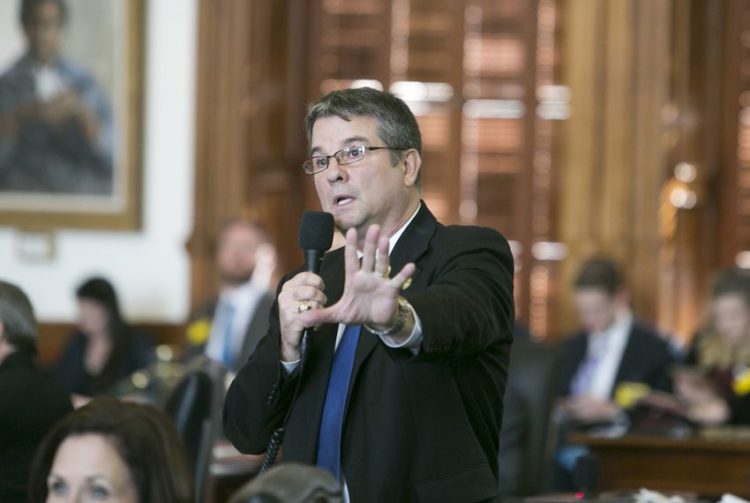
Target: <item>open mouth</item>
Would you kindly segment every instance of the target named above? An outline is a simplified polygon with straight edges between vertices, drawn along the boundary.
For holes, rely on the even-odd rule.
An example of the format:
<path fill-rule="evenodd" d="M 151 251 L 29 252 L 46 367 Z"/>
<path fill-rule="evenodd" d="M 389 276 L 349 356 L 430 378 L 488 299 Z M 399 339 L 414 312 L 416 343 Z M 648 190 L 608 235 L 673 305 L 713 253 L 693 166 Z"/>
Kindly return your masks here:
<path fill-rule="evenodd" d="M 351 203 L 354 199 L 354 198 L 350 196 L 342 195 L 343 196 L 338 196 L 334 198 L 334 205 L 338 207 L 345 206 Z"/>

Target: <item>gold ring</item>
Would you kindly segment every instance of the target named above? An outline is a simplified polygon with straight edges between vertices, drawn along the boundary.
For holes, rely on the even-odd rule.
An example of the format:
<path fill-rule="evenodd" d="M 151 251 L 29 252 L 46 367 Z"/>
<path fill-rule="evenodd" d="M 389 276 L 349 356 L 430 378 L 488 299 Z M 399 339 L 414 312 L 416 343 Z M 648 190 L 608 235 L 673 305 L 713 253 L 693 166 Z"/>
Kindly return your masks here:
<path fill-rule="evenodd" d="M 303 301 L 299 303 L 297 307 L 297 311 L 298 313 L 302 313 L 311 309 L 312 307 L 309 302 L 305 301 Z"/>
<path fill-rule="evenodd" d="M 383 278 L 390 277 L 391 270 L 391 266 L 389 265 L 388 264 L 387 270 L 383 272 L 374 272 L 377 277 Z"/>

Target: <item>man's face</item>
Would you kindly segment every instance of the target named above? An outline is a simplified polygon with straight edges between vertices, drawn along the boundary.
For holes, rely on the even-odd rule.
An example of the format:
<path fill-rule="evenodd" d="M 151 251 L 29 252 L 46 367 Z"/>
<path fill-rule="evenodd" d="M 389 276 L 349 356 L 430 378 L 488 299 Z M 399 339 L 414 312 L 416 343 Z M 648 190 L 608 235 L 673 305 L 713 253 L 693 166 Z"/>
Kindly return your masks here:
<path fill-rule="evenodd" d="M 36 6 L 33 12 L 30 22 L 24 26 L 24 31 L 26 35 L 28 45 L 31 53 L 35 59 L 41 62 L 46 63 L 52 60 L 57 56 L 59 49 L 62 30 L 62 12 L 57 4 L 50 2 L 43 2 Z"/>
<path fill-rule="evenodd" d="M 379 224 L 382 230 L 389 234 L 395 231 L 407 218 L 415 191 L 413 176 L 405 174 L 404 161 L 395 166 L 391 164 L 390 150 L 367 151 L 365 158 L 353 164 L 341 166 L 332 157 L 329 161 L 329 167 L 324 171 L 313 175 L 317 193 L 324 211 L 332 213 L 337 227 L 343 231 L 355 227 L 361 240 L 370 224 Z M 348 121 L 335 116 L 319 118 L 313 125 L 310 156 L 331 155 L 344 148 L 358 146 L 386 146 L 377 133 L 377 120 L 368 116 L 355 116 Z"/>
<path fill-rule="evenodd" d="M 262 241 L 257 231 L 246 224 L 236 223 L 228 227 L 221 236 L 217 253 L 217 268 L 222 281 L 230 284 L 237 285 L 247 282 L 251 277 L 254 271 L 256 250 Z"/>
<path fill-rule="evenodd" d="M 617 296 L 610 295 L 602 289 L 596 288 L 578 288 L 574 294 L 574 299 L 582 328 L 588 332 L 600 332 L 605 330 L 610 327 L 615 320 L 619 304 Z"/>

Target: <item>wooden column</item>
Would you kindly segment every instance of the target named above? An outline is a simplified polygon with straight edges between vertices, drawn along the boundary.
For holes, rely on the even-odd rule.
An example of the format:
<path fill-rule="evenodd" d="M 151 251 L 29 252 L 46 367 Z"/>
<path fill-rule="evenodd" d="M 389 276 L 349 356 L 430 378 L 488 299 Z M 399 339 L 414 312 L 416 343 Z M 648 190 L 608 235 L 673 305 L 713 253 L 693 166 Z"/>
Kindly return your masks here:
<path fill-rule="evenodd" d="M 300 198 L 301 175 L 299 165 L 304 155 L 304 140 L 301 115 L 304 111 L 304 80 L 306 61 L 299 48 L 305 45 L 307 5 L 304 0 L 201 0 L 199 18 L 195 199 L 194 229 L 188 245 L 191 257 L 191 303 L 195 305 L 216 289 L 214 251 L 220 223 L 229 217 L 243 216 L 260 220 L 266 225 L 280 252 L 280 268 L 284 270 L 301 261 L 297 247 L 296 229 L 304 202 Z"/>
<path fill-rule="evenodd" d="M 634 307 L 639 316 L 655 321 L 659 239 L 657 215 L 660 192 L 664 179 L 665 148 L 662 144 L 663 127 L 661 113 L 669 98 L 670 70 L 669 66 L 670 0 L 652 0 L 613 2 L 598 0 L 589 2 L 567 1 L 564 5 L 564 80 L 571 90 L 571 116 L 566 126 L 563 142 L 560 205 L 560 240 L 568 245 L 568 256 L 561 270 L 561 295 L 568 300 L 561 311 L 557 332 L 562 333 L 575 327 L 577 322 L 570 301 L 570 285 L 581 263 L 594 254 L 609 255 L 620 262 L 630 282 Z"/>

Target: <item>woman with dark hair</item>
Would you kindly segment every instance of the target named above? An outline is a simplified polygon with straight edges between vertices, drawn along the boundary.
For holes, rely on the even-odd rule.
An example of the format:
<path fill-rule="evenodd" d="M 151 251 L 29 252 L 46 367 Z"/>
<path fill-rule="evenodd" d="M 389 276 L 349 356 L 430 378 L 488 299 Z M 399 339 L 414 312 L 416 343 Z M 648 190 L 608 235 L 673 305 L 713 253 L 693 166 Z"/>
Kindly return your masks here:
<path fill-rule="evenodd" d="M 165 414 L 154 406 L 122 401 L 112 398 L 98 398 L 67 416 L 48 434 L 37 452 L 30 479 L 29 494 L 31 503 L 57 503 L 79 501 L 94 501 L 128 503 L 192 503 L 193 487 L 185 452 L 173 424 Z"/>
<path fill-rule="evenodd" d="M 78 330 L 72 334 L 62 357 L 57 366 L 56 371 L 64 385 L 70 393 L 87 396 L 92 396 L 110 391 L 115 383 L 139 369 L 146 367 L 154 358 L 153 348 L 147 337 L 137 332 L 124 321 L 121 315 L 116 293 L 110 282 L 100 277 L 95 277 L 85 281 L 76 291 L 79 311 Z"/>

